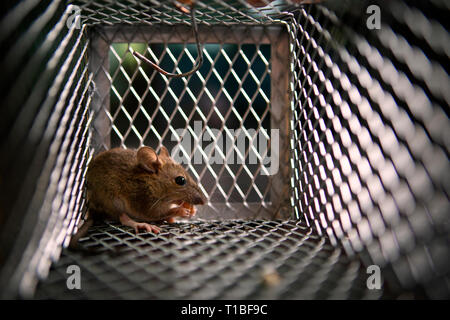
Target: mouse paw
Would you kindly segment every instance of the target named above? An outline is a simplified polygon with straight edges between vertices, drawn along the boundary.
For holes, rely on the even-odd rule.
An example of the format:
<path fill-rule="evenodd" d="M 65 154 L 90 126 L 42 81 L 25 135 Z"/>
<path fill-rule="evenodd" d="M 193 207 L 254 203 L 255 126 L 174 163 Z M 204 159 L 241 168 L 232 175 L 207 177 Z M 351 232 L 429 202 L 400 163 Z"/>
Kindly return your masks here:
<path fill-rule="evenodd" d="M 197 210 L 195 206 L 190 204 L 186 202 L 183 202 L 182 204 L 182 208 L 183 207 L 189 211 L 189 217 L 192 217 L 196 215 Z"/>
<path fill-rule="evenodd" d="M 120 216 L 120 222 L 124 225 L 132 227 L 135 231 L 137 235 L 141 229 L 145 232 L 149 232 L 158 233 L 162 230 L 158 227 L 157 226 L 142 222 L 137 222 L 132 219 L 126 214 L 125 213 Z"/>
<path fill-rule="evenodd" d="M 146 223 L 137 223 L 134 225 L 134 229 L 137 235 L 141 229 L 142 230 L 145 232 L 149 232 L 158 233 L 161 231 L 161 228 L 157 227 L 157 226 Z"/>
<path fill-rule="evenodd" d="M 172 217 L 178 216 L 179 217 L 191 217 L 190 210 L 186 208 L 179 206 L 181 207 L 178 207 L 170 209 L 170 212 L 169 212 Z"/>

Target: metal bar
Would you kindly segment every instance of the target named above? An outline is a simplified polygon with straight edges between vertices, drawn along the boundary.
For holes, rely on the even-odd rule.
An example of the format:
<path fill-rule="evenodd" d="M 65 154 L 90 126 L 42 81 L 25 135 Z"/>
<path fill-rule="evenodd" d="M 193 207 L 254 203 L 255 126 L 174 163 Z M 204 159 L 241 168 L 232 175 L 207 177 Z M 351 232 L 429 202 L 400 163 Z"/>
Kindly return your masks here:
<path fill-rule="evenodd" d="M 89 71 L 94 74 L 95 91 L 92 97 L 91 107 L 94 113 L 92 145 L 95 151 L 99 152 L 110 148 L 110 141 L 111 121 L 108 119 L 106 111 L 109 111 L 110 101 L 110 94 L 111 82 L 109 76 L 109 58 L 108 53 L 110 44 L 107 37 L 97 28 L 92 29 L 94 30 L 90 30 L 90 42 L 89 65 Z"/>
<path fill-rule="evenodd" d="M 289 180 L 291 176 L 290 165 L 290 128 L 289 124 L 290 118 L 290 112 L 289 103 L 290 99 L 289 86 L 290 77 L 289 54 L 289 41 L 288 34 L 285 29 L 281 29 L 279 33 L 274 32 L 270 33 L 271 41 L 271 62 L 272 66 L 271 71 L 271 129 L 279 130 L 279 146 L 271 149 L 272 161 L 278 158 L 279 168 L 277 173 L 271 177 L 271 195 L 272 209 L 275 217 L 279 218 L 286 217 L 294 217 L 294 213 L 288 201 L 291 193 Z M 277 155 L 274 150 L 279 150 Z"/>

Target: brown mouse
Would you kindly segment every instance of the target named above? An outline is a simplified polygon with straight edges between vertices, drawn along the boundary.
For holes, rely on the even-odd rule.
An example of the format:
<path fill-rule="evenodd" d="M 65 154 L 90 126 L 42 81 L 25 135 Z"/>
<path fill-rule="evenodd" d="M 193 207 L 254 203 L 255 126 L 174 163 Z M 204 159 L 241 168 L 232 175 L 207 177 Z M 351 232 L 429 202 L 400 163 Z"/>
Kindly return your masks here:
<path fill-rule="evenodd" d="M 175 217 L 192 217 L 196 212 L 195 205 L 202 205 L 207 201 L 197 184 L 181 165 L 173 161 L 165 147 L 161 147 L 159 155 L 150 147 L 144 146 L 136 150 L 116 148 L 98 154 L 90 163 L 87 173 L 87 194 L 89 206 L 89 219 L 107 218 L 114 221 L 119 221 L 124 225 L 132 227 L 137 233 L 141 230 L 158 233 L 160 228 L 147 222 L 166 220 L 171 223 L 175 221 Z"/>

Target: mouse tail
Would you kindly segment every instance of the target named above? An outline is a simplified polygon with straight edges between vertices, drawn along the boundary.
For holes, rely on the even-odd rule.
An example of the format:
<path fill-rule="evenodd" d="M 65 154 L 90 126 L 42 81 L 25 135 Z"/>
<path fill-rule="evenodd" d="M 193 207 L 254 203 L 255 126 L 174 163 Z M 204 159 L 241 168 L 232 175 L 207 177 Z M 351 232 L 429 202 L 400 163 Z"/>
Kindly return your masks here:
<path fill-rule="evenodd" d="M 80 225 L 79 229 L 72 237 L 67 248 L 69 250 L 73 252 L 81 253 L 81 254 L 86 256 L 97 255 L 104 253 L 108 254 L 110 256 L 114 256 L 117 254 L 116 250 L 106 252 L 102 252 L 98 250 L 91 248 L 87 248 L 83 246 L 79 243 L 79 240 L 87 235 L 89 230 L 91 226 L 100 221 L 98 215 L 99 214 L 90 214 L 93 209 L 89 209 L 86 215 L 86 219 L 82 220 L 83 222 L 80 221 L 81 227 Z"/>
<path fill-rule="evenodd" d="M 84 237 L 87 233 L 89 229 L 93 224 L 94 220 L 91 215 L 88 214 L 88 218 L 84 221 L 79 229 L 72 237 L 67 248 L 72 250 L 79 251 L 83 249 L 81 245 L 78 242 L 80 238 Z"/>

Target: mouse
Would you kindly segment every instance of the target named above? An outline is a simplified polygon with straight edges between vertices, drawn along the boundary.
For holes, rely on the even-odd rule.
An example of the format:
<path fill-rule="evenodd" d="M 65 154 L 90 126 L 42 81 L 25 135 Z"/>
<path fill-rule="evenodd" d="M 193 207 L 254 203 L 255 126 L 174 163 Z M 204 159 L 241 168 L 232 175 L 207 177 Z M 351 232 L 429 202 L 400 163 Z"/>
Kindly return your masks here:
<path fill-rule="evenodd" d="M 106 220 L 114 221 L 133 228 L 136 233 L 143 232 L 159 233 L 162 229 L 151 222 L 164 221 L 174 223 L 177 218 L 190 218 L 196 215 L 196 205 L 204 205 L 207 200 L 196 182 L 181 165 L 175 162 L 166 147 L 162 146 L 158 154 L 152 147 L 143 146 L 137 149 L 114 148 L 100 153 L 94 157 L 88 166 L 86 182 L 88 209 L 85 223 L 87 227 L 80 228 L 80 232 L 86 233 L 87 228 L 91 225 L 93 221 Z M 81 236 L 77 233 L 70 242 L 76 242 Z"/>

